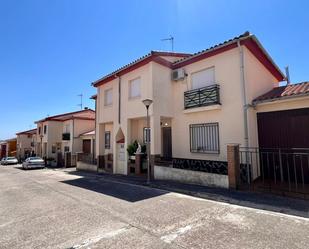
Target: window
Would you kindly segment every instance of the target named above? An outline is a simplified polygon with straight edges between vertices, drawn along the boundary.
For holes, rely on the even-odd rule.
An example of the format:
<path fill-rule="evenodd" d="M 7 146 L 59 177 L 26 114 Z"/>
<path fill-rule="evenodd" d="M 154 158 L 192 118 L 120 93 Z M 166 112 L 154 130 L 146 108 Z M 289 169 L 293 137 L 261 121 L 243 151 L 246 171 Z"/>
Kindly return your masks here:
<path fill-rule="evenodd" d="M 191 124 L 190 127 L 190 150 L 191 152 L 204 153 L 219 153 L 219 127 L 218 123 L 206 123 L 204 124 Z"/>
<path fill-rule="evenodd" d="M 129 98 L 136 98 L 141 96 L 141 79 L 139 78 L 132 80 L 129 82 Z"/>
<path fill-rule="evenodd" d="M 150 142 L 150 128 L 144 127 L 143 132 L 143 143 L 145 144 Z"/>
<path fill-rule="evenodd" d="M 44 134 L 48 133 L 47 132 L 47 125 L 44 125 Z"/>
<path fill-rule="evenodd" d="M 110 131 L 106 131 L 104 135 L 105 137 L 105 149 L 110 149 Z"/>
<path fill-rule="evenodd" d="M 192 89 L 198 89 L 204 87 L 210 86 L 215 84 L 214 71 L 215 68 L 213 67 L 191 74 Z"/>
<path fill-rule="evenodd" d="M 41 133 L 41 128 L 40 126 L 38 132 L 40 136 Z"/>
<path fill-rule="evenodd" d="M 108 106 L 112 105 L 112 89 L 107 89 L 106 91 L 105 89 L 104 96 L 104 105 L 106 106 Z"/>
<path fill-rule="evenodd" d="M 64 152 L 69 152 L 70 151 L 70 147 L 68 146 L 64 146 Z"/>
<path fill-rule="evenodd" d="M 64 133 L 70 133 L 70 124 L 65 124 L 64 129 Z"/>

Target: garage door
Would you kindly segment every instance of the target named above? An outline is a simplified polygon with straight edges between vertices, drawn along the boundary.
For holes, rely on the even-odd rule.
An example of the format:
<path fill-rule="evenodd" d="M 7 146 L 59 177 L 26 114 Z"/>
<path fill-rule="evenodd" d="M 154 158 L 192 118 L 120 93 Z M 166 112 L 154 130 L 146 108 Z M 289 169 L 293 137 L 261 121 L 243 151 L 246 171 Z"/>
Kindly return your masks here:
<path fill-rule="evenodd" d="M 281 185 L 285 183 L 289 191 L 304 192 L 309 194 L 309 112 L 309 108 L 297 109 L 282 111 L 259 113 L 257 115 L 260 155 L 261 175 L 263 179 L 270 179 L 276 184 L 280 183 Z"/>
<path fill-rule="evenodd" d="M 259 143 L 259 147 L 264 148 L 309 148 L 309 107 L 304 109 L 297 109 L 282 111 L 259 113 L 257 114 L 258 130 Z"/>

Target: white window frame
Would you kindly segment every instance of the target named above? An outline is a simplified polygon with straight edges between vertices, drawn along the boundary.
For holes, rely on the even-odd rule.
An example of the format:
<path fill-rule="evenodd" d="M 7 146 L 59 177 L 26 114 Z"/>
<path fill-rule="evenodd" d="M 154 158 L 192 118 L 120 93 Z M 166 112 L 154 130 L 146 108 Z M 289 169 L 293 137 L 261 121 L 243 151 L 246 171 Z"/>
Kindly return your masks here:
<path fill-rule="evenodd" d="M 216 84 L 215 81 L 215 66 L 210 66 L 212 67 L 205 68 L 198 71 L 192 72 L 191 75 L 191 90 L 198 89 L 205 87 L 206 87 Z M 201 83 L 197 86 L 194 86 L 194 82 L 193 81 L 194 75 L 196 75 L 203 72 L 208 71 L 208 70 L 212 70 L 213 72 L 213 79 L 210 81 L 209 82 L 206 78 L 205 81 L 205 83 Z"/>
<path fill-rule="evenodd" d="M 104 106 L 112 106 L 113 102 L 113 89 L 111 88 L 107 88 L 109 89 L 105 89 L 104 92 Z M 109 91 L 111 95 L 111 99 L 112 100 L 108 101 L 108 95 Z"/>
<path fill-rule="evenodd" d="M 128 89 L 129 99 L 131 99 L 140 98 L 141 96 L 141 77 L 138 77 L 129 81 L 129 85 Z M 132 84 L 136 83 L 137 82 L 139 83 L 138 90 L 139 90 L 138 93 L 133 95 L 132 92 Z"/>

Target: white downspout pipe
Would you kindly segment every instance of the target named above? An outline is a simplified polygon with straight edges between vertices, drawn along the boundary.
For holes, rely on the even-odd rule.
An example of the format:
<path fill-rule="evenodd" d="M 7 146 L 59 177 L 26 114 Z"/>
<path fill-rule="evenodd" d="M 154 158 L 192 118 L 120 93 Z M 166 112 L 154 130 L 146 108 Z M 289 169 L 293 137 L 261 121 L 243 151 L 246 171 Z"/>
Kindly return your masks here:
<path fill-rule="evenodd" d="M 244 126 L 244 137 L 245 147 L 247 148 L 249 147 L 248 120 L 248 115 L 247 110 L 248 112 L 248 107 L 246 93 L 245 75 L 244 68 L 244 55 L 242 46 L 240 45 L 240 41 L 238 41 L 237 44 L 239 49 L 240 63 L 240 77 L 242 90 L 243 100 L 243 108 Z"/>
<path fill-rule="evenodd" d="M 240 76 L 241 84 L 243 99 L 243 107 L 244 127 L 244 139 L 246 151 L 246 155 L 245 157 L 247 168 L 247 179 L 249 185 L 251 180 L 250 174 L 249 155 L 248 156 L 249 144 L 248 124 L 248 107 L 246 93 L 246 86 L 244 68 L 244 57 L 243 48 L 241 47 L 240 40 L 239 42 L 238 40 L 237 45 L 239 49 L 240 63 Z"/>

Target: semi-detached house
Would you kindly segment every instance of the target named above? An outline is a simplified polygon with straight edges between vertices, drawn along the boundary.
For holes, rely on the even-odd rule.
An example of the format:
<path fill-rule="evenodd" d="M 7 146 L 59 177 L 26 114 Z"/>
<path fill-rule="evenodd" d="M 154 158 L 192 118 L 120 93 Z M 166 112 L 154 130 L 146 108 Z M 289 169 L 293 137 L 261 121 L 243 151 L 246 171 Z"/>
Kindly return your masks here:
<path fill-rule="evenodd" d="M 97 88 L 96 105 L 96 148 L 99 167 L 111 172 L 122 174 L 139 173 L 143 172 L 143 163 L 140 169 L 130 169 L 130 156 L 126 150 L 136 139 L 142 146 L 146 142 L 148 133 L 146 121 L 146 109 L 141 100 L 150 99 L 154 102 L 149 108 L 150 124 L 152 174 L 159 178 L 168 175 L 172 178 L 177 173 L 183 180 L 191 173 L 187 170 L 187 175 L 181 176 L 181 171 L 168 171 L 159 165 L 163 162 L 175 168 L 181 168 L 185 165 L 188 168 L 200 165 L 221 171 L 227 171 L 227 144 L 239 144 L 244 147 L 258 147 L 257 107 L 253 105 L 253 100 L 279 86 L 279 82 L 284 80 L 285 76 L 280 70 L 255 36 L 248 32 L 210 48 L 193 54 L 153 51 L 94 82 L 93 86 Z M 254 169 L 252 173 L 254 179 L 260 174 L 259 169 Z M 227 178 L 218 184 L 222 186 L 227 186 Z M 259 107 L 261 110 L 266 107 Z"/>
<path fill-rule="evenodd" d="M 60 115 L 50 116 L 35 122 L 37 125 L 37 149 L 36 147 L 37 155 L 49 159 L 54 159 L 57 165 L 62 165 L 64 160 L 64 156 L 69 153 L 69 155 L 74 155 L 78 152 L 83 152 L 83 141 L 80 135 L 90 131 L 94 130 L 95 126 L 95 111 L 87 108 L 86 109 L 79 111 L 61 114 Z"/>

